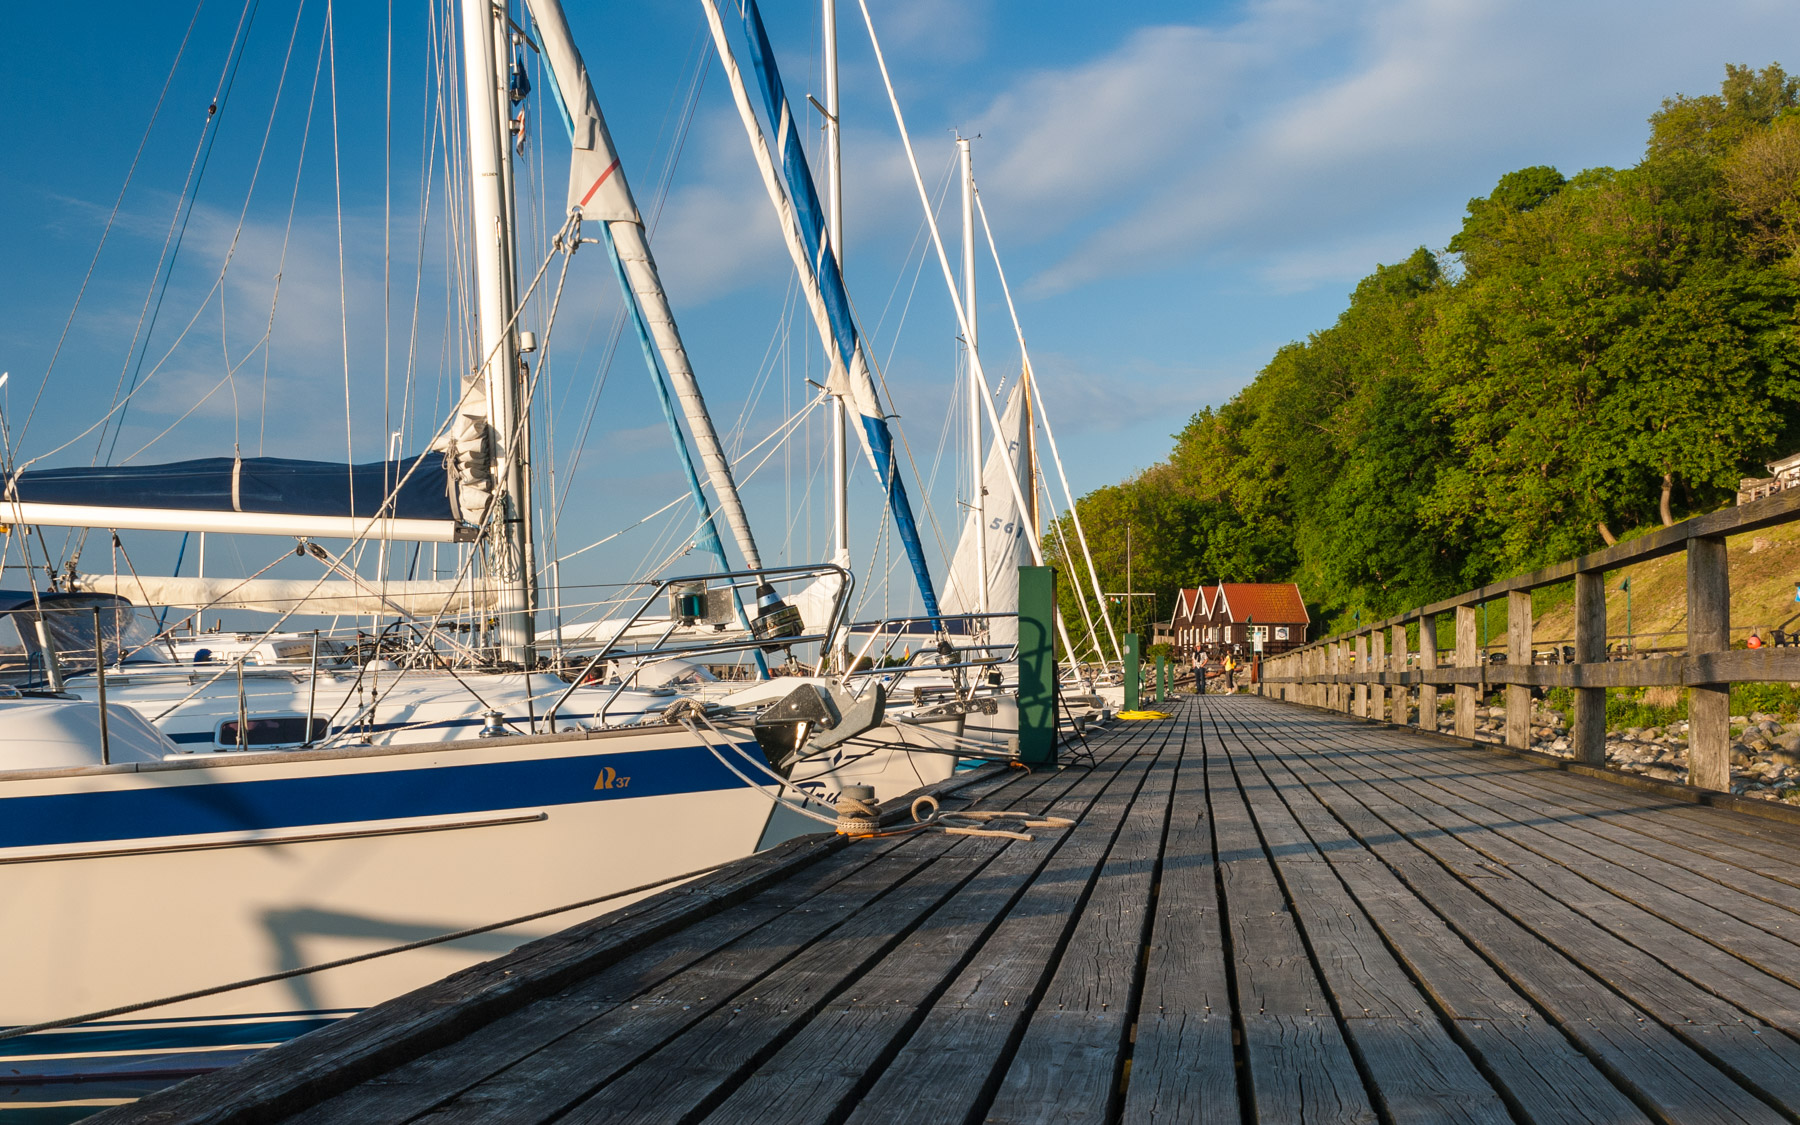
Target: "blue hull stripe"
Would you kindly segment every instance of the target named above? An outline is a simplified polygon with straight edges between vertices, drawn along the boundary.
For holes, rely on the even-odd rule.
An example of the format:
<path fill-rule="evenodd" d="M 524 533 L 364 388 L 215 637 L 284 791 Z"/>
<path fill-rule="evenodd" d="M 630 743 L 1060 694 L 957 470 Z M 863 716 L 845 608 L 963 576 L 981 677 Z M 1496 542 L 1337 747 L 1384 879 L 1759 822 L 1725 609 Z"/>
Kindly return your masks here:
<path fill-rule="evenodd" d="M 460 765 L 235 782 L 221 775 L 218 781 L 151 787 L 158 775 L 146 775 L 146 785 L 111 791 L 0 798 L 0 849 L 261 830 L 442 815 L 724 790 L 743 784 L 702 745 L 657 750 Z M 755 742 L 741 749 L 762 761 Z M 610 770 L 612 786 L 598 788 Z"/>
<path fill-rule="evenodd" d="M 45 1055 L 68 1055 L 131 1051 L 162 1051 L 204 1048 L 233 1048 L 282 1042 L 335 1022 L 351 1012 L 347 1010 L 328 1013 L 308 1014 L 303 1018 L 234 1019 L 227 1021 L 208 1018 L 186 1020 L 171 1026 L 169 1022 L 114 1025 L 98 1023 L 0 1041 L 0 1058 Z"/>

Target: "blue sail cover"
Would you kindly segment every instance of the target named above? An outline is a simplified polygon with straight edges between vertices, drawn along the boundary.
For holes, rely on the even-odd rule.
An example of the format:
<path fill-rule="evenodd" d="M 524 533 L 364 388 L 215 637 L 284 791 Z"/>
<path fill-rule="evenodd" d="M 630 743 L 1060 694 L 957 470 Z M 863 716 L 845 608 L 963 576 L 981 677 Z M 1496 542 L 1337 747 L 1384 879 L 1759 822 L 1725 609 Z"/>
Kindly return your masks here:
<path fill-rule="evenodd" d="M 282 515 L 453 521 L 459 517 L 452 504 L 449 475 L 443 453 L 427 452 L 414 458 L 357 465 L 279 458 L 207 458 L 161 465 L 84 467 L 25 471 L 16 477 L 6 500 L 37 504 Z M 389 491 L 410 472 L 388 507 Z"/>
<path fill-rule="evenodd" d="M 829 247 L 824 212 L 786 95 L 776 61 L 755 0 L 739 0 L 738 5 L 767 114 L 775 130 L 775 142 L 790 200 L 828 314 L 844 371 L 856 372 L 855 354 L 862 348 L 838 264 Z M 864 367 L 860 375 L 865 383 L 852 406 L 858 411 L 871 461 L 888 495 L 896 530 L 913 570 L 927 615 L 935 621 L 941 614 L 911 506 L 899 472 L 891 431 L 880 409 L 878 397 Z"/>

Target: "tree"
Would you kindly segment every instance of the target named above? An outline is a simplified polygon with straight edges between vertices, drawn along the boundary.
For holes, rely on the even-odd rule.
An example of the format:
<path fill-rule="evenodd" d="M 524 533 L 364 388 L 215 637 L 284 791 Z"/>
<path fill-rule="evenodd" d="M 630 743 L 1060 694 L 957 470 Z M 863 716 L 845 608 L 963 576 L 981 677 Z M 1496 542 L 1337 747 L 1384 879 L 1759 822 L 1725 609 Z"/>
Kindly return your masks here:
<path fill-rule="evenodd" d="M 1167 614 L 1175 587 L 1209 581 L 1295 581 L 1324 618 L 1375 617 L 1611 542 L 1628 530 L 1677 516 L 1728 499 L 1738 477 L 1758 462 L 1800 446 L 1800 380 L 1795 361 L 1800 293 L 1800 81 L 1776 67 L 1728 67 L 1718 95 L 1670 98 L 1653 117 L 1644 159 L 1631 169 L 1592 168 L 1570 176 L 1540 164 L 1503 175 L 1488 195 L 1470 200 L 1462 228 L 1450 242 L 1451 272 L 1425 248 L 1362 279 L 1334 324 L 1282 347 L 1235 397 L 1188 420 L 1167 462 L 1080 502 L 1109 590 L 1124 584 L 1124 527 L 1133 528 L 1133 582 L 1158 593 L 1158 614 Z"/>

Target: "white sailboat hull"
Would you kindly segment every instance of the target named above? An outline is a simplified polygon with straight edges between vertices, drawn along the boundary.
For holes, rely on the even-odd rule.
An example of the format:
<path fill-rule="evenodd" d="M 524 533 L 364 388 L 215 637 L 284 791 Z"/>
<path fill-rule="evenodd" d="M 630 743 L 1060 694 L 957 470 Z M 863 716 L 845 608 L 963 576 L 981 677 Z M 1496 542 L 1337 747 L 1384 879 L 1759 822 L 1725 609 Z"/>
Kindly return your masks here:
<path fill-rule="evenodd" d="M 32 1024 L 310 965 L 576 902 L 735 859 L 755 851 L 774 808 L 769 794 L 736 780 L 685 728 L 662 727 L 573 738 L 477 741 L 426 748 L 220 756 L 185 761 L 0 775 L 0 1026 Z M 630 901 L 619 899 L 499 932 L 79 1027 L 0 1042 L 0 1066 L 16 1080 L 185 1073 L 208 1069 Z"/>

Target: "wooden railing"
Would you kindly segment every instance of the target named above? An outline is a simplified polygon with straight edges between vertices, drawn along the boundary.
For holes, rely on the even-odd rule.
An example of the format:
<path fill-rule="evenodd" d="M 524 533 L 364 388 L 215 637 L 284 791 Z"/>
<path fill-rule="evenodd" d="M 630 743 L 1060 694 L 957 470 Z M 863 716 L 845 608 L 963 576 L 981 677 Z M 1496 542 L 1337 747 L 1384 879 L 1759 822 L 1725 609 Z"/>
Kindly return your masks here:
<path fill-rule="evenodd" d="M 1800 489 L 1787 489 L 1748 504 L 1696 517 L 1615 546 L 1464 593 L 1349 632 L 1327 637 L 1262 662 L 1259 693 L 1405 725 L 1411 691 L 1418 691 L 1416 727 L 1437 731 L 1439 690 L 1455 691 L 1453 734 L 1472 740 L 1479 697 L 1495 684 L 1506 686 L 1505 744 L 1522 750 L 1531 747 L 1532 688 L 1565 687 L 1575 695 L 1570 740 L 1574 760 L 1595 767 L 1605 766 L 1605 691 L 1610 688 L 1673 685 L 1689 689 L 1688 784 L 1707 789 L 1730 790 L 1729 685 L 1740 682 L 1800 681 L 1800 647 L 1730 649 L 1730 581 L 1725 538 L 1800 520 Z M 1687 650 L 1684 654 L 1608 660 L 1604 572 L 1684 552 L 1687 558 Z M 1575 599 L 1574 662 L 1533 664 L 1531 591 L 1573 580 Z M 1477 606 L 1503 598 L 1508 605 L 1507 663 L 1485 661 L 1477 645 Z M 1454 650 L 1447 655 L 1437 651 L 1438 619 L 1454 613 Z M 1408 626 L 1417 623 L 1418 651 L 1408 650 Z"/>

